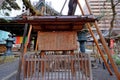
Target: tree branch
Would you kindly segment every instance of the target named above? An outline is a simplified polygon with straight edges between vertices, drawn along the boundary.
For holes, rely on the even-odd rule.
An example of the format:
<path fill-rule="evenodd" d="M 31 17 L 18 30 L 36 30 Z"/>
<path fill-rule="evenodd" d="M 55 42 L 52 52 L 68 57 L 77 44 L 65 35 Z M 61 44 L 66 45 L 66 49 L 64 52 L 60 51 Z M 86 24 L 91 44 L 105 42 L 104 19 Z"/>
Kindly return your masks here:
<path fill-rule="evenodd" d="M 28 0 L 22 0 L 24 5 L 25 5 L 27 9 L 29 9 L 33 16 L 34 15 L 41 15 L 41 13 L 35 10 L 35 9 Z"/>
<path fill-rule="evenodd" d="M 111 33 L 114 26 L 114 22 L 116 14 L 115 6 L 116 7 L 114 4 L 114 0 L 111 0 L 111 7 L 113 15 L 112 13 L 112 19 L 110 23 L 109 36 L 111 36 Z"/>

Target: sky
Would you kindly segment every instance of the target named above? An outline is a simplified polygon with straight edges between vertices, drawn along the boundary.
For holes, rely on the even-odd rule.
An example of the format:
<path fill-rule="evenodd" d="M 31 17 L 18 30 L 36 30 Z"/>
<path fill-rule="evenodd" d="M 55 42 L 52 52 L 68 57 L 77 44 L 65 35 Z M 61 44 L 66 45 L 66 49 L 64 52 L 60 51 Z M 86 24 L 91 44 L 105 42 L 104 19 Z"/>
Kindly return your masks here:
<path fill-rule="evenodd" d="M 59 12 L 61 12 L 61 10 L 65 1 L 66 0 L 44 0 L 49 3 L 50 1 L 51 3 L 51 7 L 52 7 Z M 67 0 L 67 2 L 64 8 L 62 13 L 63 15 L 67 15 L 68 11 L 68 4 L 69 0 Z M 78 7 L 78 5 L 76 11 L 75 15 L 80 15 L 81 13 Z M 84 6 L 85 2 L 84 4 L 84 0 L 80 0 L 82 6 Z M 31 0 L 31 2 L 38 1 L 40 0 Z"/>
<path fill-rule="evenodd" d="M 48 3 L 52 5 L 50 6 L 53 7 L 56 11 L 61 12 L 61 10 L 65 1 L 66 0 L 44 0 Z M 22 10 L 18 10 L 19 11 L 13 10 L 10 14 L 11 17 L 14 17 L 21 14 L 22 12 Z M 69 0 L 67 0 L 67 2 L 62 12 L 63 15 L 67 15 L 68 11 L 68 4 Z M 81 15 L 80 8 L 79 10 L 78 5 L 75 13 L 75 15 Z M 22 0 L 16 0 L 19 5 L 21 8 L 22 9 L 23 5 L 22 4 Z M 80 0 L 81 5 L 84 6 L 84 0 Z M 31 3 L 33 3 L 37 1 L 40 1 L 38 0 L 31 0 Z"/>

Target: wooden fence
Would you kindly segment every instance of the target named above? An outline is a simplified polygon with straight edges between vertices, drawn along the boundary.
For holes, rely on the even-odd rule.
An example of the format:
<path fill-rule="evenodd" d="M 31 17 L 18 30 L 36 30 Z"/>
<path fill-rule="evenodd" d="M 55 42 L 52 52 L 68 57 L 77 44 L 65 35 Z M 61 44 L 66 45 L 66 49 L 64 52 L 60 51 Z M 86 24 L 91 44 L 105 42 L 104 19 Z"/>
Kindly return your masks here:
<path fill-rule="evenodd" d="M 29 54 L 28 56 L 28 54 L 24 57 L 23 74 L 24 75 L 23 80 L 92 80 L 92 74 L 91 65 L 90 56 L 88 54 L 84 54 L 78 53 L 80 54 L 70 55 L 57 55 L 49 54 L 42 57 L 40 55 L 34 54 Z"/>

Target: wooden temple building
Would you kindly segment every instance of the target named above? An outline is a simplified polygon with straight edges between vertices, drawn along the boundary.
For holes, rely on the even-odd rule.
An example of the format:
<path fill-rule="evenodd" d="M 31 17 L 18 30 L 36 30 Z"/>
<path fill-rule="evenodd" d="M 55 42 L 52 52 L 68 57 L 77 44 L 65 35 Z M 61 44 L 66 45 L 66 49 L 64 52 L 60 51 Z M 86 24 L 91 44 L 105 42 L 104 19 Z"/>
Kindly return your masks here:
<path fill-rule="evenodd" d="M 92 36 L 99 51 L 99 53 L 104 62 L 107 69 L 111 76 L 113 73 L 105 58 L 103 53 L 100 48 L 96 39 L 93 32 L 92 33 L 91 25 L 94 25 L 99 36 L 102 44 L 108 57 L 108 59 L 109 59 L 115 74 L 118 80 L 120 79 L 120 74 L 117 67 L 114 62 L 108 48 L 104 38 L 102 35 L 100 30 L 97 24 L 97 20 L 96 19 L 92 13 L 87 1 L 88 0 L 85 0 L 86 4 L 88 10 L 90 15 L 85 15 L 84 11 L 83 10 L 79 1 L 77 3 L 79 7 L 82 14 L 81 16 L 74 16 L 76 15 L 70 16 L 44 16 L 36 16 L 38 15 L 32 16 L 25 16 L 21 18 L 16 19 L 16 22 L 20 24 L 24 24 L 25 25 L 24 29 L 23 40 L 23 47 L 22 45 L 23 51 L 21 57 L 21 62 L 20 66 L 22 77 L 21 75 L 22 80 L 29 80 L 27 79 L 34 80 L 93 80 L 92 75 L 91 63 L 90 56 L 91 55 L 79 52 L 75 52 L 75 50 L 77 50 L 79 48 L 77 38 L 77 32 L 83 30 L 84 26 L 82 25 L 85 25 Z M 35 34 L 35 49 L 33 53 L 29 52 L 27 52 L 27 48 L 31 35 Z M 27 39 L 25 43 L 24 44 L 24 40 L 27 35 Z"/>
<path fill-rule="evenodd" d="M 72 78 L 72 75 L 79 79 L 75 79 L 78 80 L 80 80 L 80 78 L 82 79 L 83 77 L 78 78 L 78 76 L 81 76 L 77 73 L 77 69 L 75 69 L 74 64 L 76 62 L 74 59 L 78 58 L 80 59 L 82 57 L 76 53 L 73 52 L 78 49 L 77 40 L 77 32 L 83 29 L 84 28 L 83 26 L 84 24 L 89 22 L 91 23 L 95 22 L 95 18 L 94 17 L 90 15 L 91 16 L 26 16 L 26 18 L 21 20 L 16 20 L 20 23 L 26 23 L 30 24 L 28 35 L 28 39 L 32 33 L 30 32 L 36 33 L 37 35 L 35 52 L 37 53 L 33 55 L 28 53 L 27 55 L 25 54 L 26 52 L 28 43 L 26 42 L 24 49 L 23 55 L 26 55 L 26 56 L 27 57 L 23 58 L 25 62 L 24 63 L 24 73 L 25 79 L 27 78 L 34 79 L 38 79 L 35 77 L 30 78 L 31 76 L 35 74 L 39 77 L 42 75 L 41 79 L 46 78 L 45 80 L 50 79 L 55 77 L 53 76 L 49 77 L 48 75 L 49 75 L 53 74 L 58 76 L 59 78 L 60 76 L 58 75 L 65 74 L 68 75 L 69 72 L 71 74 L 69 74 Z M 88 56 L 86 56 L 87 60 L 85 60 L 85 63 L 87 64 L 83 64 L 84 66 L 87 65 L 85 70 L 89 71 L 84 73 L 86 74 L 84 75 L 89 75 L 89 77 L 86 76 L 85 79 L 90 79 L 92 80 L 90 65 L 90 61 Z M 39 71 L 36 71 L 36 68 L 37 66 L 32 66 L 32 63 L 29 61 L 33 61 L 33 63 L 34 65 L 38 65 L 39 63 L 40 71 L 41 75 L 39 75 L 35 73 Z M 63 59 L 62 61 L 66 63 L 64 64 L 62 64 L 62 68 L 59 66 L 56 65 L 61 65 L 56 63 L 56 61 L 61 62 L 61 59 Z M 68 59 L 69 57 L 72 61 L 69 62 L 69 64 L 64 61 L 66 60 L 64 59 Z M 51 69 L 51 67 L 51 65 L 52 67 L 54 62 L 55 68 L 55 69 Z M 60 78 L 64 78 L 68 79 L 70 77 L 66 76 L 64 76 Z M 71 65 L 71 68 L 67 67 L 67 63 L 69 65 Z M 68 69 L 71 71 L 66 71 L 64 74 L 64 69 L 65 70 Z M 35 70 L 31 70 L 31 66 Z M 64 55 L 59 53 L 61 52 L 63 53 L 65 54 Z M 41 58 L 39 62 L 38 58 Z M 58 74 L 56 74 L 56 71 L 58 71 Z M 53 55 L 49 54 L 52 52 Z M 81 56 L 85 56 L 86 55 L 81 55 Z M 59 58 L 60 58 L 60 60 L 56 59 Z M 30 59 L 30 57 L 32 58 L 34 59 Z M 73 60 L 72 60 L 71 56 L 72 58 L 73 56 Z M 61 74 L 61 70 L 63 70 L 62 72 Z M 80 60 L 77 62 L 82 61 Z M 67 53 L 64 53 L 65 51 Z M 41 60 L 42 58 L 43 60 L 43 61 Z M 35 59 L 36 61 L 33 60 Z M 84 67 L 83 70 L 84 72 Z M 51 71 L 51 70 L 52 70 L 52 74 Z M 64 80 L 66 79 L 62 79 Z M 76 56 L 77 55 L 79 56 Z M 83 61 L 84 63 L 84 60 Z"/>

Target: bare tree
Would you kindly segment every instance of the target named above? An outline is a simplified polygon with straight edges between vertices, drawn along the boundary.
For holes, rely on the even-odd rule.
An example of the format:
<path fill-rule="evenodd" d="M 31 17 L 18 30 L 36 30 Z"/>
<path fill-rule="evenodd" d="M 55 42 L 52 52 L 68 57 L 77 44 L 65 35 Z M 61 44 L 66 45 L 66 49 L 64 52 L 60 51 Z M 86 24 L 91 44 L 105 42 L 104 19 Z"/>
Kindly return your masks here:
<path fill-rule="evenodd" d="M 110 0 L 111 4 L 112 14 L 112 18 L 110 23 L 109 34 L 109 38 L 111 35 L 113 27 L 114 29 L 114 24 L 115 18 L 117 14 L 116 10 L 116 6 L 120 3 L 120 0 Z"/>

